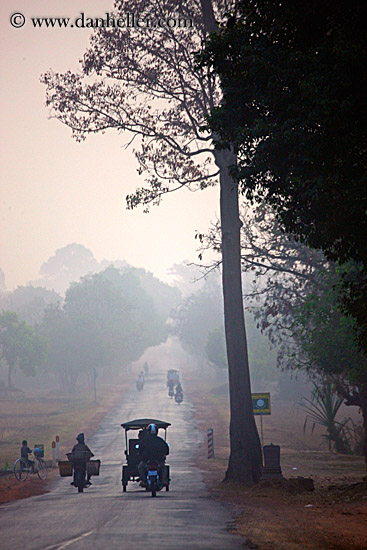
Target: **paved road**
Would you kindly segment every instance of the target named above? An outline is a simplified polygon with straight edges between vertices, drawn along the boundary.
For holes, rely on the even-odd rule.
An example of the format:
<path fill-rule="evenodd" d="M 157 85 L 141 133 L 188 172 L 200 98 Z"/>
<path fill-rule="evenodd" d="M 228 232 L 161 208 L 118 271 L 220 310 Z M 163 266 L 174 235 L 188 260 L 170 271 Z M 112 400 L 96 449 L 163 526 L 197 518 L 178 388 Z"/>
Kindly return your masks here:
<path fill-rule="evenodd" d="M 200 436 L 192 416 L 192 408 L 187 399 L 180 406 L 168 398 L 165 386 L 164 372 L 151 374 L 148 378 L 143 391 L 139 394 L 133 386 L 122 404 L 106 417 L 98 432 L 88 442 L 96 456 L 102 460 L 101 477 L 93 477 L 93 485 L 85 492 L 79 495 L 70 484 L 70 478 L 61 479 L 54 483 L 50 493 L 5 505 L 0 507 L 1 547 L 6 550 L 86 550 L 113 550 L 117 549 L 142 550 L 230 550 L 244 549 L 240 538 L 227 530 L 232 518 L 226 508 L 213 501 L 205 490 L 202 473 L 198 468 L 192 466 L 190 462 L 200 443 Z M 168 431 L 168 440 L 171 446 L 170 463 L 172 480 L 170 490 L 158 493 L 155 499 L 139 487 L 137 483 L 129 483 L 127 492 L 123 494 L 121 483 L 121 465 L 123 460 L 124 440 L 121 423 L 136 418 L 156 417 L 172 423 Z"/>

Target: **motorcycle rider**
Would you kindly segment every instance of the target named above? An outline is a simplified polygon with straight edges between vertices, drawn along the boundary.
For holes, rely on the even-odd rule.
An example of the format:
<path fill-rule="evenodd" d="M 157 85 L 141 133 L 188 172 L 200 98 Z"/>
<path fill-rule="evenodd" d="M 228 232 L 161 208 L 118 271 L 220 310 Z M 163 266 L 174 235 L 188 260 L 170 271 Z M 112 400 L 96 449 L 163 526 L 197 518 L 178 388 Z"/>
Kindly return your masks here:
<path fill-rule="evenodd" d="M 84 433 L 79 433 L 76 439 L 79 442 L 73 446 L 72 453 L 76 452 L 80 452 L 89 453 L 89 456 L 85 455 L 89 459 L 94 456 L 94 455 L 89 448 L 85 443 L 85 438 Z M 74 461 L 74 469 L 82 470 L 84 478 L 85 476 L 86 468 L 86 464 L 87 460 Z M 88 474 L 87 479 L 87 486 L 92 484 L 90 480 L 91 475 Z M 74 485 L 73 481 L 70 485 Z"/>
<path fill-rule="evenodd" d="M 180 382 L 178 382 L 175 389 L 176 395 L 179 394 L 183 394 L 183 390 Z"/>
<path fill-rule="evenodd" d="M 138 376 L 136 380 L 136 386 L 139 390 L 139 386 L 141 388 L 143 388 L 144 384 L 144 375 L 143 371 L 141 371 Z"/>
<path fill-rule="evenodd" d="M 147 428 L 147 435 L 140 440 L 139 445 L 139 452 L 140 462 L 138 465 L 138 470 L 141 482 L 144 485 L 146 481 L 146 463 L 150 460 L 156 460 L 161 467 L 162 476 L 162 480 L 166 485 L 168 481 L 166 478 L 166 469 L 164 465 L 166 457 L 169 453 L 169 447 L 166 442 L 162 438 L 158 436 L 158 430 L 155 424 L 149 424 Z"/>

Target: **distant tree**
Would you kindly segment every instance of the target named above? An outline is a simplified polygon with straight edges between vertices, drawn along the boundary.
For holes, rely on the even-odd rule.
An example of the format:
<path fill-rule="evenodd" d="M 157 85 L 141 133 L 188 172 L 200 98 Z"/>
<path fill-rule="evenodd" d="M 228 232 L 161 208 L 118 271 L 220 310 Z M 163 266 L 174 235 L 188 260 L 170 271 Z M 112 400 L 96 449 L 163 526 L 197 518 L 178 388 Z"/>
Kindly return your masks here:
<path fill-rule="evenodd" d="M 150 346 L 158 345 L 167 339 L 168 331 L 167 321 L 171 308 L 168 304 L 176 302 L 175 294 L 169 286 L 159 282 L 157 279 L 153 280 L 144 271 L 133 268 L 127 268 L 120 270 L 110 267 L 100 274 L 100 278 L 111 282 L 122 295 L 128 309 L 128 321 L 131 332 L 129 346 L 124 345 L 120 339 L 124 350 L 120 357 L 119 362 L 125 364 L 138 359 L 143 352 Z M 161 306 L 156 305 L 160 296 L 154 296 L 154 292 L 158 287 L 161 294 Z M 151 291 L 145 290 L 144 284 L 150 281 Z M 125 353 L 129 354 L 124 361 Z M 149 284 L 146 284 L 148 290 Z"/>
<path fill-rule="evenodd" d="M 126 272 L 130 271 L 138 277 L 141 286 L 144 292 L 150 297 L 153 302 L 156 313 L 165 323 L 171 315 L 172 309 L 180 303 L 181 299 L 181 294 L 176 286 L 172 286 L 163 282 L 149 272 L 142 268 L 127 268 L 121 271 Z"/>
<path fill-rule="evenodd" d="M 56 372 L 63 387 L 73 391 L 81 374 L 90 375 L 93 369 L 100 369 L 107 366 L 114 366 L 119 369 L 126 367 L 132 361 L 137 360 L 149 346 L 161 343 L 167 337 L 167 327 L 165 320 L 157 315 L 152 300 L 142 288 L 138 276 L 131 271 L 124 273 L 110 266 L 103 272 L 85 277 L 78 283 L 73 283 L 67 291 L 62 307 L 52 307 L 48 309 L 40 329 L 49 343 L 48 365 L 50 369 Z"/>
<path fill-rule="evenodd" d="M 0 297 L 0 307 L 17 313 L 20 319 L 31 325 L 34 325 L 42 321 L 44 311 L 48 305 L 63 301 L 62 298 L 56 292 L 39 287 L 35 287 L 28 285 L 30 286 L 18 286 L 13 292 L 9 292 Z"/>
<path fill-rule="evenodd" d="M 209 332 L 205 348 L 208 361 L 215 366 L 219 368 L 228 368 L 227 361 L 225 350 L 225 338 L 223 329 L 214 329 Z"/>
<path fill-rule="evenodd" d="M 48 343 L 47 368 L 58 377 L 61 388 L 71 392 L 75 391 L 77 381 L 82 374 L 90 374 L 94 368 L 100 368 L 110 357 L 108 347 L 96 325 L 93 321 L 81 316 L 74 317 L 68 314 L 58 306 L 51 306 L 46 312 L 43 322 L 40 327 L 40 332 Z"/>
<path fill-rule="evenodd" d="M 0 357 L 5 363 L 8 369 L 8 388 L 13 387 L 12 380 L 12 373 L 18 368 L 28 376 L 35 376 L 37 368 L 41 366 L 44 362 L 46 357 L 46 343 L 40 336 L 35 333 L 33 327 L 27 325 L 24 321 L 20 321 L 16 313 L 10 311 L 6 311 L 0 314 Z"/>
<path fill-rule="evenodd" d="M 177 309 L 173 315 L 174 325 L 174 331 L 178 336 L 184 349 L 197 358 L 199 365 L 203 366 L 207 356 L 206 347 L 208 336 L 213 330 L 220 329 L 223 336 L 223 305 L 219 288 L 209 290 L 204 288 L 204 289 L 187 297 Z"/>
<path fill-rule="evenodd" d="M 174 285 L 178 287 L 180 291 L 185 298 L 194 293 L 202 289 L 205 283 L 202 270 L 198 266 L 191 263 L 187 260 L 186 260 L 181 263 L 172 265 L 169 270 L 169 274 L 173 277 Z"/>
<path fill-rule="evenodd" d="M 56 251 L 54 256 L 51 256 L 47 261 L 42 264 L 40 271 L 40 278 L 32 284 L 46 287 L 62 293 L 67 289 L 71 282 L 78 282 L 82 276 L 100 271 L 100 267 L 92 252 L 80 244 L 72 243 Z"/>

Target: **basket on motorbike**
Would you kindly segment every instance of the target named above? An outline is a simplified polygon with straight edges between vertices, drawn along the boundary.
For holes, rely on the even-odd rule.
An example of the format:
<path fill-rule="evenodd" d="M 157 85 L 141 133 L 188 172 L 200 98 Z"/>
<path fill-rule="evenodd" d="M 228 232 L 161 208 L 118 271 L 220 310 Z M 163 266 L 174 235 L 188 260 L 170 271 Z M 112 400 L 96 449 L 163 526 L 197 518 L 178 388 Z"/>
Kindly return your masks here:
<path fill-rule="evenodd" d="M 101 461 L 99 460 L 89 460 L 87 463 L 87 473 L 88 475 L 99 476 L 100 466 Z"/>
<path fill-rule="evenodd" d="M 71 452 L 66 454 L 66 455 L 69 461 L 74 462 L 88 462 L 92 456 L 93 456 L 91 452 L 87 451 L 75 451 Z"/>
<path fill-rule="evenodd" d="M 58 460 L 59 470 L 59 472 L 61 477 L 72 476 L 73 470 L 73 464 L 69 460 L 65 461 Z"/>

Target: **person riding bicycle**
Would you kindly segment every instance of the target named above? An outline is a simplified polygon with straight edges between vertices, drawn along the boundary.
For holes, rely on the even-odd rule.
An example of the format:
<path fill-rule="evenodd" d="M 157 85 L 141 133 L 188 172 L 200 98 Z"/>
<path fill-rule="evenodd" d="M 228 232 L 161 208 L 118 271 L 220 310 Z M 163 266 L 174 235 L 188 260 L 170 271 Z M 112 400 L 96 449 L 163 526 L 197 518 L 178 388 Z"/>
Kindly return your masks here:
<path fill-rule="evenodd" d="M 74 454 L 78 457 L 78 453 L 86 453 L 84 459 L 74 461 L 76 462 L 75 467 L 83 471 L 84 476 L 85 475 L 86 469 L 86 463 L 90 458 L 94 456 L 94 455 L 89 448 L 85 443 L 85 438 L 84 433 L 80 433 L 76 438 L 78 443 L 73 446 L 72 453 L 76 453 Z M 92 484 L 90 480 L 91 475 L 89 473 L 87 476 L 87 484 L 91 485 Z M 75 482 L 70 483 L 73 485 Z"/>
<path fill-rule="evenodd" d="M 140 440 L 139 445 L 139 453 L 140 461 L 138 465 L 138 470 L 140 479 L 143 485 L 146 481 L 146 463 L 150 460 L 155 460 L 162 466 L 164 466 L 166 457 L 169 453 L 169 447 L 164 439 L 158 436 L 158 430 L 155 424 L 149 424 L 147 428 L 147 435 Z M 162 467 L 162 477 L 164 482 L 167 483 L 165 472 L 165 468 Z"/>
<path fill-rule="evenodd" d="M 28 446 L 28 444 L 26 440 L 23 440 L 22 442 L 21 453 L 21 458 L 23 458 L 26 462 L 27 466 L 32 468 L 33 470 L 34 462 L 35 461 L 30 460 L 27 456 L 33 452 Z"/>

